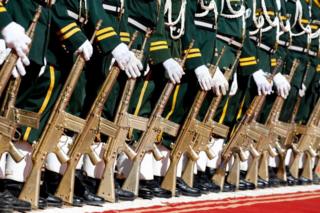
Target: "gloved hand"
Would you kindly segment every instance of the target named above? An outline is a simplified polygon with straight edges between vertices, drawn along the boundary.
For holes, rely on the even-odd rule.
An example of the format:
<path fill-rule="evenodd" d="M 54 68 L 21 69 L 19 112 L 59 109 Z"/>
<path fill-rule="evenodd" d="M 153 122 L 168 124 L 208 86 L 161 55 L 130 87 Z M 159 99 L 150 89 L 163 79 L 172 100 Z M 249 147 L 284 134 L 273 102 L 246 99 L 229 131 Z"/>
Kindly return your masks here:
<path fill-rule="evenodd" d="M 112 54 L 115 59 L 117 62 L 120 68 L 120 69 L 125 70 L 127 70 L 126 69 L 131 57 L 129 49 L 127 45 L 123 43 L 121 43 L 113 49 Z"/>
<path fill-rule="evenodd" d="M 259 70 L 253 73 L 253 78 L 257 86 L 258 90 L 258 95 L 264 94 L 265 95 L 271 94 L 272 92 L 272 87 L 271 83 L 269 83 L 266 77 L 267 75 L 267 73 L 263 72 L 260 68 Z"/>
<path fill-rule="evenodd" d="M 15 78 L 20 77 L 18 76 L 23 76 L 27 73 L 26 72 L 24 65 L 21 60 L 21 59 L 20 57 L 17 61 L 15 68 L 12 70 L 12 74 L 14 77 Z"/>
<path fill-rule="evenodd" d="M 210 74 L 208 69 L 205 65 L 201 65 L 195 69 L 195 73 L 199 83 L 202 90 L 208 91 L 212 88 L 214 84 L 213 79 Z"/>
<path fill-rule="evenodd" d="M 221 92 L 225 96 L 229 88 L 229 84 L 228 82 L 221 71 L 219 67 L 218 66 L 213 77 L 213 88 L 214 92 L 218 95 L 221 95 Z"/>
<path fill-rule="evenodd" d="M 166 71 L 165 73 L 166 77 L 168 77 L 170 79 L 172 83 L 177 84 L 175 83 L 180 83 L 180 81 L 182 77 L 185 73 L 184 73 L 182 68 L 177 61 L 171 58 L 170 58 L 163 62 L 163 65 Z"/>
<path fill-rule="evenodd" d="M 88 61 L 89 61 L 93 53 L 93 48 L 91 44 L 87 39 L 75 52 L 75 54 L 82 54 L 85 60 Z"/>
<path fill-rule="evenodd" d="M 9 54 L 11 50 L 10 48 L 6 48 L 6 45 L 4 40 L 2 39 L 0 39 L 0 64 L 1 66 Z"/>
<path fill-rule="evenodd" d="M 7 26 L 3 28 L 1 32 L 8 48 L 13 48 L 21 59 L 24 65 L 29 66 L 30 62 L 27 56 L 29 49 L 28 45 L 31 43 L 31 39 L 25 34 L 25 31 L 23 27 L 18 24 L 14 22 L 10 22 Z"/>
<path fill-rule="evenodd" d="M 306 88 L 305 84 L 302 84 L 301 89 L 299 89 L 299 95 L 300 97 L 304 97 L 305 96 Z"/>
<path fill-rule="evenodd" d="M 229 96 L 234 96 L 236 93 L 238 89 L 237 75 L 236 71 L 233 76 L 233 80 L 232 82 L 230 91 Z"/>
<path fill-rule="evenodd" d="M 143 66 L 140 60 L 137 59 L 134 53 L 130 51 L 130 60 L 125 70 L 126 74 L 128 77 L 129 78 L 136 78 L 140 76 L 141 74 L 141 72 L 140 72 L 143 68 Z"/>
<path fill-rule="evenodd" d="M 277 93 L 283 97 L 285 99 L 286 99 L 289 93 L 291 87 L 289 82 L 288 81 L 281 73 L 277 73 L 273 78 L 273 82 L 274 82 L 277 89 Z"/>

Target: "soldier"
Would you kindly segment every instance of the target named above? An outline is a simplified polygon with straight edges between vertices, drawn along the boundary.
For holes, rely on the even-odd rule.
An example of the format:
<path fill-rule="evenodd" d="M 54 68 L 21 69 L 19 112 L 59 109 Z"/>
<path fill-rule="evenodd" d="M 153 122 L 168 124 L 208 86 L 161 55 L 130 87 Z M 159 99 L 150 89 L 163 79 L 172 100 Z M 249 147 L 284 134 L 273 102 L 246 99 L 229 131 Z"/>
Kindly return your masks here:
<path fill-rule="evenodd" d="M 25 75 L 26 72 L 22 63 L 27 66 L 31 63 L 26 55 L 29 51 L 28 45 L 30 44 L 31 40 L 25 33 L 25 29 L 20 25 L 18 23 L 14 22 L 11 16 L 8 12 L 4 4 L 0 1 L 0 27 L 1 35 L 3 39 L 0 39 L 0 64 L 1 66 L 9 53 L 11 47 L 16 52 L 21 59 L 18 61 L 17 68 L 13 70 L 13 75 L 16 77 L 20 75 Z M 30 209 L 30 204 L 26 202 L 17 199 L 9 193 L 4 191 L 3 184 L 1 184 L 0 193 L 0 211 L 11 211 L 12 209 L 17 210 L 22 209 L 26 210 Z M 0 161 L 0 179 L 4 178 L 6 155 L 2 154 Z"/>
<path fill-rule="evenodd" d="M 59 93 L 61 86 L 62 73 L 68 73 L 57 71 L 69 68 L 63 66 L 63 62 L 72 59 L 72 55 L 66 55 L 66 50 L 71 53 L 79 54 L 83 54 L 86 60 L 89 60 L 92 53 L 92 46 L 80 29 L 70 18 L 62 18 L 60 13 L 66 12 L 65 7 L 60 0 L 54 5 L 45 2 L 35 3 L 33 1 L 23 2 L 17 1 L 9 1 L 6 6 L 13 19 L 26 28 L 28 27 L 36 10 L 39 5 L 43 6 L 41 16 L 35 32 L 34 40 L 38 42 L 34 42 L 30 51 L 29 56 L 31 63 L 27 68 L 27 74 L 22 80 L 18 96 L 16 105 L 21 108 L 28 110 L 37 112 L 41 114 L 40 129 L 36 130 L 29 127 L 23 127 L 19 132 L 21 136 L 20 140 L 16 144 L 18 149 L 26 156 L 25 159 L 18 163 L 13 160 L 11 156 L 7 157 L 5 179 L 3 179 L 4 190 L 11 193 L 16 197 L 18 196 L 29 171 L 31 163 L 31 153 L 32 149 L 31 144 L 38 139 L 47 120 L 51 109 Z M 43 190 L 38 206 L 44 209 L 47 205 L 60 207 L 62 204 L 61 200 Z M 22 211 L 26 211 L 31 208 L 30 204 L 21 203 L 17 208 Z M 55 34 L 49 39 L 50 30 Z M 63 43 L 65 50 L 61 47 Z M 51 24 L 52 29 L 48 28 Z"/>
<path fill-rule="evenodd" d="M 92 62 L 87 65 L 85 76 L 81 76 L 88 82 L 88 91 L 83 91 L 84 86 L 80 81 L 73 96 L 73 100 L 70 105 L 70 110 L 73 114 L 85 116 L 87 108 L 82 111 L 83 97 L 83 93 L 87 93 L 87 103 L 89 107 L 92 103 L 92 97 L 95 97 L 101 81 L 106 77 L 106 73 L 109 69 L 108 62 L 110 65 L 110 59 L 113 57 L 121 69 L 125 71 L 128 76 L 135 76 L 140 74 L 141 65 L 140 61 L 135 58 L 134 54 L 130 52 L 126 44 L 122 42 L 118 34 L 115 29 L 114 23 L 112 23 L 112 18 L 104 11 L 102 3 L 98 1 L 75 1 L 71 2 L 65 2 L 67 9 L 67 15 L 78 21 L 79 25 L 83 26 L 86 33 L 91 34 L 98 19 L 103 19 L 102 27 L 97 33 L 97 45 L 95 57 Z M 91 193 L 84 182 L 85 182 L 86 178 L 81 170 L 82 164 L 82 160 L 80 160 L 76 173 L 76 187 L 75 189 L 74 204 L 78 205 L 82 201 L 87 204 L 94 205 L 99 205 L 104 202 L 104 199 Z M 56 157 L 52 152 L 48 156 L 46 171 L 45 176 L 46 182 L 49 186 L 51 193 L 54 193 L 61 179 L 61 175 L 58 174 L 64 174 L 65 166 L 62 166 Z M 64 136 L 61 140 L 63 149 L 67 152 L 68 148 L 72 143 L 72 138 L 68 136 Z M 119 189 L 117 192 L 124 196 L 124 199 L 131 199 L 133 198 L 132 194 L 127 194 Z M 92 70 L 98 70 L 97 77 L 99 78 L 99 82 L 95 82 L 93 77 Z M 90 88 L 92 84 L 96 84 L 99 86 L 94 89 Z M 102 67 L 98 69 L 97 67 Z"/>
<path fill-rule="evenodd" d="M 85 104 L 82 114 L 86 114 L 93 100 L 97 96 L 98 90 L 94 87 L 101 85 L 107 74 L 111 63 L 112 55 L 102 55 L 96 51 L 88 65 L 90 69 L 101 70 L 101 72 L 94 75 L 88 75 Z M 106 14 L 111 21 L 116 32 L 120 35 L 120 39 L 124 44 L 129 44 L 131 35 L 128 30 L 128 10 L 126 1 L 114 0 L 106 0 L 102 2 L 102 6 Z M 109 120 L 114 120 L 117 105 L 119 102 L 119 98 L 127 78 L 135 78 L 141 76 L 140 70 L 133 67 L 132 71 L 125 69 L 126 73 L 121 73 L 109 96 L 108 100 L 105 105 L 102 115 L 102 117 L 106 118 Z M 97 193 L 98 188 L 104 167 L 104 162 L 99 163 L 98 165 L 94 166 L 88 156 L 84 156 L 84 162 L 83 169 L 86 175 L 85 181 L 87 186 L 93 193 Z M 135 195 L 133 193 L 121 189 L 119 181 L 115 178 L 116 197 L 121 200 L 131 200 L 135 199 Z M 101 155 L 103 155 L 104 149 L 102 149 L 104 143 L 98 143 L 95 148 L 95 151 Z M 100 139 L 102 141 L 106 140 L 106 137 L 101 136 Z M 139 62 L 138 66 L 143 66 Z"/>
<path fill-rule="evenodd" d="M 253 16 L 254 14 L 259 17 L 263 17 L 264 23 L 260 29 L 260 30 L 256 32 L 258 34 L 250 35 L 250 39 L 254 41 L 257 46 L 257 57 L 260 68 L 264 71 L 268 73 L 272 73 L 278 59 L 282 59 L 281 53 L 276 54 L 274 53 L 278 50 L 278 46 L 280 34 L 280 29 L 282 22 L 281 18 L 284 14 L 281 13 L 284 6 L 283 2 L 279 0 L 272 1 L 272 2 L 262 0 L 256 3 L 256 8 L 253 8 Z M 274 74 L 273 81 L 277 91 L 276 95 L 268 96 L 262 112 L 262 117 L 257 121 L 264 123 L 267 115 L 269 114 L 272 104 L 274 100 L 277 95 L 281 95 L 285 99 L 286 99 L 290 90 L 290 85 L 286 78 L 279 72 Z M 263 184 L 273 186 L 278 186 L 280 183 L 274 174 L 275 173 L 270 172 L 270 176 L 269 183 L 266 183 L 265 180 L 260 179 L 259 182 L 261 186 Z M 243 176 L 245 176 L 245 172 L 242 170 Z M 255 6 L 253 2 L 253 7 Z"/>
<path fill-rule="evenodd" d="M 200 34 L 207 38 L 211 37 L 215 38 L 215 42 L 202 39 L 201 50 L 204 54 L 204 59 L 206 63 L 213 63 L 212 58 L 214 49 L 219 55 L 224 47 L 225 51 L 218 66 L 218 74 L 220 70 L 224 73 L 224 70 L 231 67 L 236 57 L 237 52 L 241 50 L 245 24 L 244 19 L 244 9 L 243 2 L 225 2 L 223 3 L 217 2 L 215 7 L 212 7 L 215 1 L 200 1 L 198 8 L 198 14 L 195 15 L 195 24 Z M 216 157 L 212 160 L 207 159 L 204 153 L 200 153 L 200 158 L 197 163 L 199 173 L 196 177 L 195 183 L 200 182 L 207 184 L 211 182 L 211 178 L 217 165 L 216 165 L 219 158 L 219 153 L 222 149 L 224 139 L 216 138 L 211 140 L 213 144 L 211 150 L 216 153 Z M 222 77 L 214 85 L 221 89 L 215 89 L 216 95 L 227 95 L 232 96 L 236 93 L 238 85 L 237 84 L 237 80 L 236 71 L 234 71 L 234 77 L 232 81 L 230 92 L 227 92 L 228 84 L 224 76 L 219 75 Z M 228 125 L 233 114 L 230 108 L 227 114 L 228 101 L 229 97 L 225 96 L 219 105 L 214 119 L 220 123 L 224 123 Z M 224 186 L 223 191 L 234 191 L 233 187 L 227 183 Z M 224 4 L 230 4 L 235 9 L 228 12 L 227 6 Z M 208 24 L 213 25 L 214 30 L 207 28 Z M 213 17 L 214 13 L 217 17 L 217 20 L 213 21 Z M 208 10 L 210 11 L 208 14 L 206 14 Z"/>
<path fill-rule="evenodd" d="M 311 19 L 311 11 L 312 1 L 309 2 L 305 1 L 288 1 L 286 4 L 286 11 L 290 14 L 290 18 L 292 41 L 291 45 L 287 48 L 289 49 L 288 54 L 286 66 L 286 73 L 288 73 L 294 59 L 300 59 L 300 64 L 296 71 L 296 73 L 291 82 L 291 89 L 289 94 L 284 104 L 284 106 L 280 116 L 280 120 L 286 122 L 290 121 L 294 108 L 296 102 L 299 94 L 303 94 L 309 86 L 311 81 L 314 77 L 316 66 L 314 62 L 310 62 L 310 57 L 314 57 L 314 45 L 311 51 L 310 48 L 312 37 L 312 28 L 310 27 Z M 289 171 L 287 173 L 287 181 L 289 185 L 295 185 L 299 181 L 292 177 Z M 286 165 L 289 165 L 290 162 L 291 150 L 288 150 L 286 158 Z M 307 180 L 301 180 L 301 183 L 305 183 Z M 311 55 L 307 55 L 310 51 Z M 302 108 L 306 107 L 303 104 Z M 297 119 L 296 122 L 300 122 Z"/>
<path fill-rule="evenodd" d="M 320 4 L 316 1 L 306 1 L 309 5 L 309 10 L 311 11 L 311 15 L 309 24 L 311 30 L 310 39 L 310 45 L 308 53 L 309 57 L 308 58 L 309 67 L 306 74 L 306 80 L 303 82 L 298 94 L 302 99 L 302 105 L 300 105 L 295 121 L 304 124 L 306 124 L 313 110 L 319 95 L 318 89 L 319 83 L 319 73 L 320 69 L 319 62 L 320 64 L 319 57 L 319 44 L 320 46 L 319 39 L 320 39 L 319 35 L 320 31 L 319 28 L 320 24 L 318 20 L 320 16 Z M 307 183 L 311 183 L 312 180 L 302 176 L 300 176 L 298 181 L 291 176 L 289 176 L 292 181 L 291 185 L 296 184 L 303 185 Z M 314 179 L 316 183 L 318 176 L 314 172 Z M 308 90 L 305 84 L 309 81 L 309 85 Z M 303 165 L 300 165 L 300 169 L 304 165 L 304 161 L 302 161 Z M 313 157 L 313 163 L 315 160 Z"/>

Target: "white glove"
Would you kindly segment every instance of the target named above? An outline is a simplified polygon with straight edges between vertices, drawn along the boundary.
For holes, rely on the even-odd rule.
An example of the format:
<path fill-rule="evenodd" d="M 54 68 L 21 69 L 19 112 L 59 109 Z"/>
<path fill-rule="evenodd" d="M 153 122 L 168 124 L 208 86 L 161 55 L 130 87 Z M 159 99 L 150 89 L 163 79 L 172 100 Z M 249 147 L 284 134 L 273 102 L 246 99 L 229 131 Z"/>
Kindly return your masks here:
<path fill-rule="evenodd" d="M 306 88 L 306 87 L 303 83 L 300 90 L 299 88 L 299 95 L 300 97 L 304 97 L 305 96 Z"/>
<path fill-rule="evenodd" d="M 131 56 L 129 49 L 127 45 L 123 43 L 121 43 L 113 49 L 112 54 L 115 59 L 117 62 L 121 70 L 126 70 L 128 64 L 130 60 Z"/>
<path fill-rule="evenodd" d="M 21 60 L 21 59 L 20 57 L 17 61 L 16 65 L 12 71 L 12 76 L 13 74 L 14 78 L 16 78 L 20 76 L 24 76 L 26 73 L 26 71 L 24 65 Z"/>
<path fill-rule="evenodd" d="M 4 40 L 2 39 L 0 39 L 0 65 L 4 64 L 2 63 L 4 62 L 11 51 L 11 49 L 10 48 L 6 48 L 6 45 Z"/>
<path fill-rule="evenodd" d="M 136 78 L 140 76 L 141 74 L 141 72 L 140 72 L 143 68 L 143 66 L 140 60 L 137 59 L 134 53 L 130 51 L 130 60 L 125 70 L 126 74 L 128 77 L 129 78 Z"/>
<path fill-rule="evenodd" d="M 170 79 L 172 83 L 177 84 L 175 83 L 180 83 L 180 81 L 182 77 L 185 73 L 184 73 L 182 68 L 177 61 L 171 58 L 170 58 L 163 62 L 163 65 L 166 71 L 165 73 L 166 77 L 168 77 Z"/>
<path fill-rule="evenodd" d="M 214 75 L 212 79 L 213 79 L 213 89 L 215 93 L 219 96 L 221 95 L 221 92 L 225 96 L 229 88 L 229 84 L 228 82 L 221 71 L 219 67 L 217 67 L 217 68 Z"/>
<path fill-rule="evenodd" d="M 24 65 L 28 66 L 30 63 L 29 58 L 28 60 L 27 54 L 29 51 L 29 47 L 27 46 L 31 43 L 31 39 L 25 34 L 25 32 L 24 28 L 20 25 L 14 22 L 12 22 L 2 29 L 2 34 L 8 48 L 13 48 L 21 59 L 24 64 Z"/>
<path fill-rule="evenodd" d="M 82 54 L 85 60 L 88 61 L 89 61 L 93 53 L 93 48 L 91 44 L 87 39 L 75 52 L 75 54 Z"/>
<path fill-rule="evenodd" d="M 236 93 L 238 89 L 237 75 L 236 71 L 233 76 L 233 80 L 232 82 L 230 91 L 229 96 L 234 96 Z"/>
<path fill-rule="evenodd" d="M 285 99 L 286 99 L 289 93 L 291 87 L 289 82 L 288 81 L 281 73 L 277 73 L 273 78 L 273 82 L 274 82 L 277 89 L 277 93 L 283 97 Z"/>
<path fill-rule="evenodd" d="M 212 88 L 214 84 L 213 79 L 210 74 L 209 71 L 209 70 L 205 65 L 201 65 L 195 69 L 195 73 L 199 83 L 202 90 L 208 91 Z"/>
<path fill-rule="evenodd" d="M 259 70 L 253 73 L 253 78 L 257 86 L 258 90 L 258 95 L 264 94 L 265 95 L 271 94 L 272 92 L 272 86 L 268 81 L 266 77 L 267 75 L 267 73 L 263 72 L 260 68 Z"/>

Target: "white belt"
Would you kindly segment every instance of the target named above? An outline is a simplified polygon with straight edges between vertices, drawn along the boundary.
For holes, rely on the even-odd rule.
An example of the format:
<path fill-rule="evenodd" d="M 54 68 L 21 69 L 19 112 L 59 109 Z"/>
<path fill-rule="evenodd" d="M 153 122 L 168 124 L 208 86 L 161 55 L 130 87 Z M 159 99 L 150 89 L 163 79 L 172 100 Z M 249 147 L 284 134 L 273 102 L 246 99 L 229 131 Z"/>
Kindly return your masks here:
<path fill-rule="evenodd" d="M 121 7 L 114 6 L 106 4 L 103 4 L 103 8 L 106 10 L 119 13 L 120 11 L 121 13 Z"/>
<path fill-rule="evenodd" d="M 148 27 L 133 19 L 129 17 L 128 18 L 128 23 L 130 23 L 132 25 L 145 32 L 147 32 L 148 28 Z"/>
<path fill-rule="evenodd" d="M 283 46 L 288 47 L 290 43 L 288 42 L 284 42 L 286 41 L 279 40 L 278 44 L 279 42 L 279 45 Z"/>
<path fill-rule="evenodd" d="M 313 56 L 317 56 L 318 55 L 317 52 L 310 50 L 309 49 L 309 53 L 308 51 L 309 55 Z"/>
<path fill-rule="evenodd" d="M 242 43 L 241 43 L 237 41 L 235 41 L 235 40 L 225 36 L 218 34 L 216 36 L 217 38 L 226 42 L 229 44 L 231 44 L 239 48 L 242 48 Z"/>
<path fill-rule="evenodd" d="M 79 21 L 80 23 L 84 23 L 85 22 L 85 18 L 81 17 L 80 18 L 79 20 L 79 15 L 73 12 L 74 11 L 67 10 L 67 14 L 70 15 L 68 16 L 74 19 Z"/>
<path fill-rule="evenodd" d="M 254 36 L 250 36 L 250 40 L 251 39 L 257 42 L 257 46 L 261 49 L 262 49 L 273 54 L 275 51 L 275 50 L 267 45 L 263 44 L 264 43 L 259 42 L 258 38 Z"/>
<path fill-rule="evenodd" d="M 210 23 L 205 22 L 197 20 L 194 20 L 194 24 L 197 26 L 198 26 L 210 29 L 214 29 L 214 25 Z"/>
<path fill-rule="evenodd" d="M 308 53 L 308 49 L 307 48 L 303 48 L 298 46 L 291 45 L 287 48 L 290 50 L 296 51 L 299 52 Z"/>

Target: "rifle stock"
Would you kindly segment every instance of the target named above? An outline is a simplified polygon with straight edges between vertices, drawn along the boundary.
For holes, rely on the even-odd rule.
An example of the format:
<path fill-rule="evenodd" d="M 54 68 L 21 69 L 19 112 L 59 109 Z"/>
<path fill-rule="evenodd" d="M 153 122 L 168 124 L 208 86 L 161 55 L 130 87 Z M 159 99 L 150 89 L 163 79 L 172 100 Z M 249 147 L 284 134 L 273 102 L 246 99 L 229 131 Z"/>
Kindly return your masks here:
<path fill-rule="evenodd" d="M 79 55 L 76 60 L 69 74 L 65 84 L 61 92 L 61 94 L 56 102 L 52 112 L 45 128 L 41 135 L 39 142 L 35 144 L 34 149 L 32 153 L 32 158 L 33 166 L 29 175 L 19 196 L 20 199 L 30 202 L 33 208 L 38 208 L 39 191 L 41 168 L 45 160 L 48 153 L 55 153 L 62 164 L 67 162 L 69 158 L 58 146 L 59 140 L 63 134 L 65 128 L 68 128 L 65 121 L 65 111 L 67 107 L 72 94 L 85 64 L 85 60 L 82 55 Z M 96 33 L 100 27 L 102 21 L 100 20 L 97 24 L 95 31 L 90 41 L 93 42 L 95 37 Z"/>
<path fill-rule="evenodd" d="M 139 177 L 140 165 L 146 152 L 152 151 L 152 152 L 156 159 L 160 157 L 155 155 L 161 151 L 154 151 L 158 148 L 153 144 L 159 134 L 165 130 L 162 124 L 165 119 L 162 118 L 162 114 L 169 98 L 171 94 L 175 87 L 175 86 L 172 82 L 168 81 L 151 115 L 149 119 L 147 131 L 143 133 L 139 141 L 139 144 L 136 150 L 137 154 L 133 161 L 133 166 L 130 171 L 124 183 L 122 189 L 133 192 L 136 195 L 138 195 Z M 180 63 L 183 68 L 190 50 L 194 44 L 193 40 L 189 46 L 187 53 L 184 56 Z"/>

